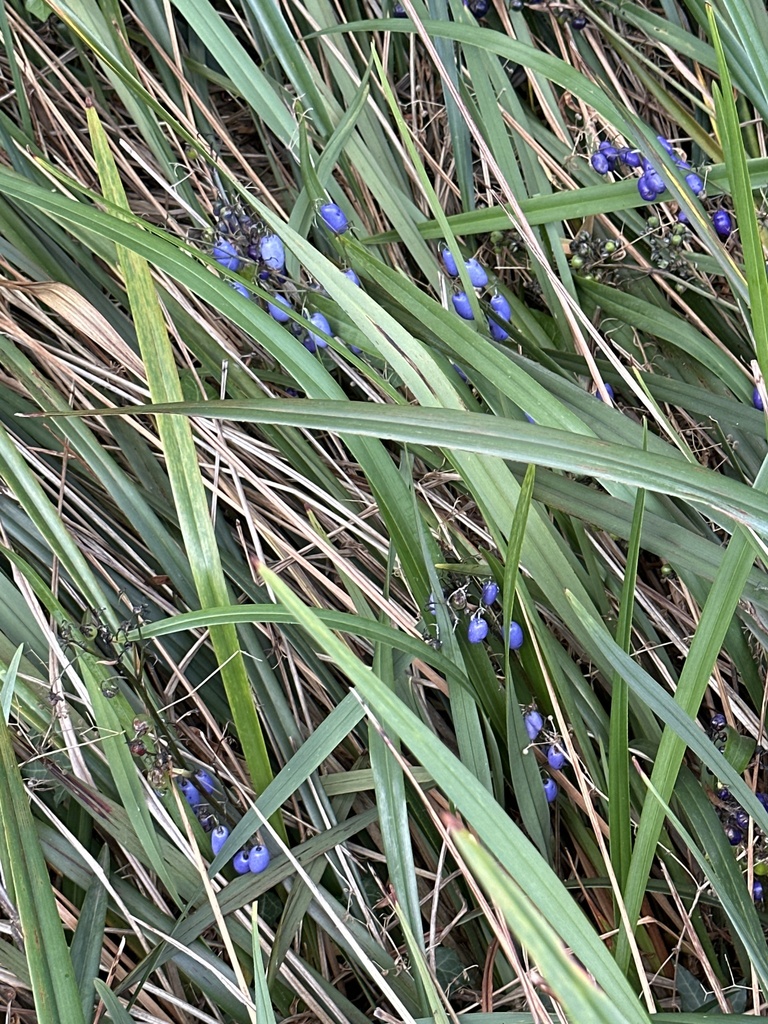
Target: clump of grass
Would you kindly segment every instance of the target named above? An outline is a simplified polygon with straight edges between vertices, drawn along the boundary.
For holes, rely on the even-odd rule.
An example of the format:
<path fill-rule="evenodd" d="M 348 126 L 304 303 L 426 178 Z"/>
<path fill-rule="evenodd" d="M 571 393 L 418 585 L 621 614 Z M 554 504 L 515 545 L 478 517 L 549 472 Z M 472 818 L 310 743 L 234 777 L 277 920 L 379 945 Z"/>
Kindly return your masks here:
<path fill-rule="evenodd" d="M 766 480 L 764 415 L 768 294 L 763 246 L 766 88 L 749 69 L 765 67 L 766 12 L 739 1 L 708 13 L 699 5 L 494 5 L 480 22 L 460 2 L 387 4 L 235 5 L 224 14 L 205 0 L 180 0 L 166 11 L 136 0 L 119 10 L 95 0 L 78 11 L 9 5 L 1 15 L 12 96 L 0 118 L 0 455 L 2 724 L 2 866 L 10 933 L 0 952 L 15 987 L 14 1010 L 69 1024 L 96 1019 L 312 1020 L 358 1024 L 368 1019 L 641 1021 L 662 1013 L 760 1014 L 768 983 L 761 888 L 768 866 L 764 745 Z M 600 176 L 589 162 L 602 141 L 650 160 L 667 187 L 649 207 L 629 161 Z M 286 261 L 264 264 L 261 239 L 280 237 Z M 711 226 L 715 211 L 730 212 L 735 228 L 726 238 Z M 706 182 L 698 197 L 684 181 L 693 168 Z M 236 874 L 253 846 L 260 871 Z M 447 275 L 443 245 L 456 257 L 456 275 Z"/>

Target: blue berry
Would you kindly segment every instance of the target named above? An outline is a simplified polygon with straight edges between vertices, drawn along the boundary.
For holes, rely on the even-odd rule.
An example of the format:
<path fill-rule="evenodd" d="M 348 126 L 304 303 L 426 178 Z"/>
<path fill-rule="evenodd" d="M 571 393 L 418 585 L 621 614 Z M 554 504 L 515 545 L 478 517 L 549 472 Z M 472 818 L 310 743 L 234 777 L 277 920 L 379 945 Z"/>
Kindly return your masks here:
<path fill-rule="evenodd" d="M 203 769 L 200 769 L 194 772 L 194 777 L 199 786 L 205 793 L 210 794 L 214 792 L 215 786 L 214 780 L 210 773 Z"/>
<path fill-rule="evenodd" d="M 609 161 L 611 169 L 612 171 L 618 158 L 618 150 L 614 145 L 607 141 L 602 141 L 598 148 Z"/>
<path fill-rule="evenodd" d="M 322 312 L 313 312 L 308 319 L 312 324 L 326 335 L 331 336 L 332 332 L 328 321 Z M 327 338 L 313 332 L 309 332 L 308 339 L 314 345 L 309 351 L 315 351 L 315 349 L 324 348 L 328 345 Z"/>
<path fill-rule="evenodd" d="M 521 647 L 524 641 L 524 634 L 521 626 L 517 622 L 513 621 L 510 623 L 508 643 L 510 650 L 516 650 Z"/>
<path fill-rule="evenodd" d="M 628 167 L 633 168 L 638 168 L 641 164 L 641 156 L 639 152 L 628 148 L 618 150 L 618 159 Z"/>
<path fill-rule="evenodd" d="M 235 247 L 231 241 L 220 237 L 212 249 L 212 254 L 215 261 L 225 268 L 235 272 L 239 270 L 242 262 Z"/>
<path fill-rule="evenodd" d="M 202 801 L 201 794 L 191 781 L 186 778 L 180 778 L 178 781 L 179 788 L 190 806 L 193 808 L 197 807 Z"/>
<path fill-rule="evenodd" d="M 664 137 L 657 135 L 657 139 L 662 147 L 670 156 L 674 156 L 674 150 L 671 143 Z"/>
<path fill-rule="evenodd" d="M 225 825 L 218 825 L 211 833 L 211 847 L 213 855 L 217 856 L 221 850 L 230 834 L 229 828 Z"/>
<path fill-rule="evenodd" d="M 465 6 L 467 6 L 473 15 L 478 19 L 484 18 L 490 9 L 490 0 L 465 0 Z"/>
<path fill-rule="evenodd" d="M 565 753 L 559 744 L 552 744 L 547 751 L 547 760 L 550 767 L 554 770 L 561 770 L 566 761 L 566 757 Z"/>
<path fill-rule="evenodd" d="M 491 606 L 497 599 L 499 592 L 499 585 L 494 581 L 488 581 L 483 584 L 481 595 L 481 602 L 487 606 Z"/>
<path fill-rule="evenodd" d="M 452 300 L 455 310 L 461 317 L 467 320 L 473 320 L 474 316 L 468 296 L 463 291 L 453 295 Z"/>
<path fill-rule="evenodd" d="M 645 176 L 648 187 L 653 189 L 657 195 L 661 194 L 666 191 L 667 186 L 661 177 L 655 169 L 650 168 L 645 171 Z"/>
<path fill-rule="evenodd" d="M 495 294 L 490 300 L 490 307 L 502 320 L 511 321 L 512 315 L 511 306 L 503 294 Z"/>
<path fill-rule="evenodd" d="M 714 713 L 711 719 L 710 726 L 710 730 L 720 730 L 726 727 L 726 717 L 721 713 Z"/>
<path fill-rule="evenodd" d="M 440 250 L 440 256 L 447 274 L 451 277 L 457 277 L 459 273 L 455 258 L 451 252 L 446 246 Z"/>
<path fill-rule="evenodd" d="M 325 224 L 334 234 L 339 235 L 344 233 L 348 230 L 349 224 L 346 216 L 340 207 L 334 203 L 327 203 L 320 207 L 318 213 Z"/>
<path fill-rule="evenodd" d="M 680 223 L 685 224 L 689 224 L 689 219 L 687 215 L 684 210 L 680 209 L 677 214 L 676 220 Z"/>
<path fill-rule="evenodd" d="M 524 714 L 524 722 L 527 734 L 530 740 L 534 741 L 543 728 L 544 722 L 543 717 L 538 710 L 533 709 Z"/>
<path fill-rule="evenodd" d="M 488 275 L 486 271 L 476 259 L 472 258 L 464 262 L 470 281 L 475 288 L 481 288 L 488 284 Z"/>
<path fill-rule="evenodd" d="M 743 809 L 738 809 L 733 815 L 733 821 L 736 826 L 743 831 L 747 830 L 749 823 L 749 817 Z"/>
<path fill-rule="evenodd" d="M 637 186 L 639 194 L 644 201 L 652 202 L 656 199 L 657 191 L 650 184 L 645 173 L 637 179 Z"/>
<path fill-rule="evenodd" d="M 743 839 L 743 834 L 741 830 L 734 825 L 730 825 L 725 830 L 726 837 L 731 845 L 735 846 L 741 843 Z"/>
<path fill-rule="evenodd" d="M 588 23 L 585 15 L 575 15 L 570 22 L 571 28 L 576 31 L 581 31 L 586 28 Z"/>
<path fill-rule="evenodd" d="M 593 153 L 590 159 L 590 162 L 593 168 L 598 174 L 603 175 L 607 174 L 611 168 L 610 162 L 608 158 L 604 153 L 598 151 Z"/>
<path fill-rule="evenodd" d="M 247 288 L 242 283 L 233 281 L 229 282 L 231 287 L 244 297 L 246 299 L 251 299 L 251 294 Z"/>
<path fill-rule="evenodd" d="M 614 390 L 612 386 L 608 382 L 604 382 L 605 389 L 612 402 L 614 399 Z M 595 397 L 602 402 L 603 398 L 599 390 L 595 392 Z"/>
<path fill-rule="evenodd" d="M 494 321 L 489 318 L 487 319 L 490 334 L 495 341 L 501 343 L 509 338 L 508 332 Z"/>
<path fill-rule="evenodd" d="M 349 268 L 344 271 L 344 275 L 355 285 L 359 288 L 361 285 L 361 281 L 359 277 L 356 273 L 352 268 Z"/>
<path fill-rule="evenodd" d="M 556 782 L 548 776 L 543 782 L 544 791 L 547 802 L 552 803 L 556 798 L 558 794 L 558 787 Z"/>
<path fill-rule="evenodd" d="M 722 788 L 716 792 L 717 798 L 723 802 L 727 802 L 731 800 L 731 795 L 730 791 L 726 788 Z"/>
<path fill-rule="evenodd" d="M 756 879 L 753 883 L 752 892 L 753 900 L 756 902 L 762 902 L 764 894 L 764 890 L 762 882 Z"/>
<path fill-rule="evenodd" d="M 256 874 L 260 873 L 266 869 L 270 861 L 270 854 L 266 847 L 262 845 L 255 845 L 250 851 L 248 859 L 250 872 Z"/>
<path fill-rule="evenodd" d="M 754 408 L 760 411 L 764 411 L 763 401 L 758 388 L 756 386 L 753 391 L 752 401 Z"/>
<path fill-rule="evenodd" d="M 480 643 L 487 637 L 489 629 L 487 621 L 481 616 L 473 616 L 469 623 L 467 637 L 470 643 Z"/>
<path fill-rule="evenodd" d="M 241 850 L 233 857 L 232 866 L 237 874 L 242 875 L 249 871 L 249 853 L 245 850 Z"/>
<path fill-rule="evenodd" d="M 724 240 L 729 236 L 732 230 L 732 220 L 730 214 L 725 210 L 720 209 L 715 212 L 712 218 L 713 227 L 720 238 Z"/>
<path fill-rule="evenodd" d="M 285 267 L 285 252 L 283 243 L 279 236 L 275 234 L 268 234 L 261 237 L 259 244 L 260 257 L 265 266 L 271 270 L 277 272 L 282 271 Z"/>
<path fill-rule="evenodd" d="M 686 175 L 685 180 L 686 183 L 693 193 L 697 196 L 703 192 L 705 187 L 703 178 L 695 172 L 692 172 Z"/>
<path fill-rule="evenodd" d="M 274 302 L 267 302 L 267 310 L 270 316 L 279 323 L 287 323 L 291 318 L 284 308 L 291 308 L 291 304 L 287 298 L 278 292 L 274 297 Z"/>

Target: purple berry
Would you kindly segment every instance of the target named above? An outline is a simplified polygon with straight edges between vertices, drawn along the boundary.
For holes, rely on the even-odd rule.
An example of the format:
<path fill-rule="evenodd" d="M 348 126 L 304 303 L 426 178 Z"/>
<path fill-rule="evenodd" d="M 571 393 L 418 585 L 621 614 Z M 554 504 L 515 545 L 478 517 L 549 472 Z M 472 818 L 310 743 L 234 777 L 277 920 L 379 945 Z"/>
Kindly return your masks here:
<path fill-rule="evenodd" d="M 490 8 L 490 0 L 471 0 L 468 2 L 465 1 L 465 5 L 477 19 L 481 19 L 486 16 Z"/>
<path fill-rule="evenodd" d="M 241 850 L 233 856 L 232 865 L 237 874 L 242 875 L 249 871 L 249 853 L 245 850 Z"/>
<path fill-rule="evenodd" d="M 446 246 L 440 250 L 440 256 L 446 272 L 449 276 L 454 278 L 458 276 L 458 268 L 455 259 L 450 251 Z"/>
<path fill-rule="evenodd" d="M 743 809 L 738 809 L 733 816 L 733 823 L 740 829 L 745 832 L 748 828 L 749 822 L 749 817 Z"/>
<path fill-rule="evenodd" d="M 657 193 L 655 189 L 650 184 L 645 173 L 637 179 L 637 186 L 639 194 L 644 201 L 652 202 L 656 199 Z"/>
<path fill-rule="evenodd" d="M 713 227 L 720 238 L 724 240 L 729 236 L 732 230 L 732 219 L 728 211 L 721 209 L 715 212 L 712 218 Z"/>
<path fill-rule="evenodd" d="M 520 648 L 524 641 L 524 634 L 521 626 L 517 622 L 513 621 L 510 624 L 508 643 L 510 650 L 516 650 Z"/>
<path fill-rule="evenodd" d="M 552 803 L 556 798 L 558 794 L 558 787 L 556 782 L 548 776 L 543 782 L 544 791 L 547 802 Z"/>
<path fill-rule="evenodd" d="M 487 637 L 489 629 L 487 621 L 481 616 L 473 616 L 470 620 L 468 628 L 467 637 L 470 643 L 481 643 Z"/>
<path fill-rule="evenodd" d="M 285 268 L 285 252 L 283 243 L 277 234 L 268 234 L 261 237 L 259 244 L 260 257 L 265 266 L 272 271 L 279 272 Z"/>
<path fill-rule="evenodd" d="M 543 728 L 544 722 L 543 717 L 538 710 L 533 709 L 524 714 L 524 722 L 527 734 L 530 740 L 534 741 Z"/>
<path fill-rule="evenodd" d="M 637 151 L 626 148 L 618 151 L 618 157 L 627 167 L 636 168 L 641 165 L 641 154 Z"/>
<path fill-rule="evenodd" d="M 725 835 L 731 845 L 735 846 L 741 843 L 743 839 L 743 834 L 741 830 L 733 824 L 725 829 Z"/>
<path fill-rule="evenodd" d="M 670 156 L 674 156 L 674 150 L 671 143 L 664 137 L 658 135 L 657 139 L 661 146 Z"/>
<path fill-rule="evenodd" d="M 274 297 L 274 302 L 267 302 L 267 310 L 270 316 L 279 323 L 287 323 L 291 318 L 284 308 L 292 309 L 291 304 L 287 298 L 278 292 Z"/>
<path fill-rule="evenodd" d="M 716 731 L 726 727 L 726 717 L 721 713 L 714 713 L 711 719 L 710 730 Z"/>
<path fill-rule="evenodd" d="M 604 381 L 604 386 L 607 393 L 612 402 L 614 399 L 614 390 L 612 386 L 608 383 Z M 595 397 L 602 402 L 603 398 L 599 390 L 595 392 Z"/>
<path fill-rule="evenodd" d="M 487 319 L 489 331 L 493 339 L 497 342 L 503 342 L 509 338 L 508 332 L 501 327 L 494 321 L 489 318 Z"/>
<path fill-rule="evenodd" d="M 611 168 L 610 162 L 608 158 L 604 153 L 598 151 L 593 153 L 590 159 L 591 166 L 598 174 L 603 175 L 607 174 Z"/>
<path fill-rule="evenodd" d="M 266 869 L 270 861 L 270 854 L 266 847 L 262 845 L 256 845 L 250 851 L 248 858 L 250 872 L 256 874 L 260 873 Z"/>
<path fill-rule="evenodd" d="M 488 275 L 486 271 L 476 259 L 472 258 L 464 262 L 470 281 L 475 288 L 481 288 L 488 284 Z"/>
<path fill-rule="evenodd" d="M 463 318 L 467 320 L 473 320 L 474 316 L 468 296 L 463 291 L 456 294 L 452 297 L 452 302 L 457 313 Z"/>
<path fill-rule="evenodd" d="M 494 294 L 490 300 L 490 307 L 502 320 L 511 321 L 512 315 L 511 306 L 503 294 Z"/>
<path fill-rule="evenodd" d="M 344 233 L 348 230 L 349 224 L 346 216 L 339 206 L 334 203 L 327 203 L 320 207 L 318 213 L 325 224 L 334 234 L 339 235 Z"/>
<path fill-rule="evenodd" d="M 211 833 L 211 847 L 214 857 L 218 855 L 230 834 L 229 828 L 225 825 L 218 825 Z"/>
<path fill-rule="evenodd" d="M 213 778 L 210 773 L 203 769 L 200 769 L 194 772 L 194 777 L 200 788 L 207 794 L 213 793 L 215 788 L 215 783 Z"/>
<path fill-rule="evenodd" d="M 646 170 L 645 175 L 648 187 L 651 188 L 659 195 L 666 191 L 666 184 L 656 170 L 652 168 Z"/>
<path fill-rule="evenodd" d="M 687 215 L 684 210 L 680 209 L 677 214 L 676 220 L 680 223 L 685 224 L 689 224 L 689 219 Z"/>
<path fill-rule="evenodd" d="M 233 282 L 229 282 L 231 287 L 240 294 L 246 299 L 251 299 L 251 294 L 247 288 L 243 284 L 239 282 L 231 281 Z"/>
<path fill-rule="evenodd" d="M 356 273 L 352 268 L 349 268 L 344 271 L 344 275 L 355 285 L 358 287 L 361 287 L 361 281 L 359 277 Z"/>
<path fill-rule="evenodd" d="M 328 321 L 322 312 L 314 312 L 308 318 L 312 324 L 326 335 L 331 336 L 332 332 Z M 313 346 L 310 351 L 327 347 L 328 343 L 327 338 L 313 332 L 309 332 L 308 340 L 312 342 Z"/>
<path fill-rule="evenodd" d="M 753 900 L 756 902 L 761 902 L 763 899 L 764 891 L 762 882 L 756 879 L 753 883 L 752 892 Z"/>
<path fill-rule="evenodd" d="M 550 767 L 554 770 L 561 770 L 566 761 L 566 757 L 565 753 L 559 744 L 552 744 L 547 751 L 547 760 Z"/>
<path fill-rule="evenodd" d="M 731 795 L 730 791 L 726 788 L 722 788 L 716 792 L 717 798 L 723 802 L 727 802 L 731 800 Z"/>
<path fill-rule="evenodd" d="M 202 803 L 202 797 L 199 791 L 189 779 L 181 777 L 178 781 L 179 788 L 190 806 L 194 808 Z"/>
<path fill-rule="evenodd" d="M 239 270 L 242 262 L 235 247 L 231 241 L 220 237 L 212 249 L 212 254 L 215 261 L 225 268 L 235 272 Z"/>
<path fill-rule="evenodd" d="M 585 29 L 588 23 L 585 15 L 575 15 L 570 22 L 571 28 L 576 31 L 581 31 Z"/>
<path fill-rule="evenodd" d="M 752 402 L 754 408 L 760 411 L 764 411 L 763 401 L 759 390 L 756 386 L 753 391 Z"/>
<path fill-rule="evenodd" d="M 686 175 L 685 180 L 687 185 L 696 196 L 700 195 L 704 190 L 705 186 L 703 178 L 695 172 L 692 172 Z"/>
<path fill-rule="evenodd" d="M 483 584 L 481 595 L 481 602 L 487 606 L 491 606 L 497 599 L 499 592 L 499 585 L 493 581 L 488 581 Z"/>

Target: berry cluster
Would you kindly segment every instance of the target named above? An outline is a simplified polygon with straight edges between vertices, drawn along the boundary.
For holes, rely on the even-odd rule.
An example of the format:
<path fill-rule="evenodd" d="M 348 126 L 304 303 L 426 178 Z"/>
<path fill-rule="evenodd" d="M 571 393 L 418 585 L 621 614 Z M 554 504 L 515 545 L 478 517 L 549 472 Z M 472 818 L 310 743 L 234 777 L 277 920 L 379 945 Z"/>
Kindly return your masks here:
<path fill-rule="evenodd" d="M 465 261 L 464 265 L 471 284 L 479 292 L 488 285 L 489 279 L 487 271 L 474 257 Z M 497 292 L 488 300 L 490 308 L 499 320 L 507 324 L 511 322 L 512 312 L 508 300 L 501 294 Z M 458 291 L 452 297 L 453 306 L 458 315 L 467 320 L 474 320 L 474 316 L 469 298 L 464 291 Z M 446 274 L 453 279 L 459 278 L 459 270 L 454 256 L 446 246 L 439 251 Z M 509 338 L 508 332 L 494 319 L 488 316 L 487 321 L 490 334 L 495 341 L 502 342 Z"/>
<path fill-rule="evenodd" d="M 695 273 L 690 263 L 684 256 L 683 247 L 690 234 L 685 222 L 679 218 L 670 231 L 662 230 L 660 219 L 654 215 L 647 218 L 647 224 L 652 233 L 649 238 L 651 264 L 660 271 L 669 273 L 680 279 L 675 285 L 676 292 L 684 291 L 686 281 L 694 277 Z"/>
<path fill-rule="evenodd" d="M 567 756 L 561 744 L 559 736 L 553 735 L 545 737 L 547 763 L 553 771 L 561 771 L 566 764 Z M 525 728 L 531 743 L 537 742 L 544 729 L 544 720 L 542 715 L 534 706 L 523 712 Z M 548 775 L 543 775 L 543 785 L 546 798 L 549 803 L 554 802 L 558 794 L 559 788 L 555 780 Z"/>
<path fill-rule="evenodd" d="M 194 783 L 191 778 L 183 777 L 178 778 L 178 787 L 194 812 L 204 830 L 210 833 L 211 849 L 214 857 L 218 855 L 230 835 L 230 828 L 225 824 L 214 824 L 214 816 L 210 814 L 208 805 L 200 790 L 210 797 L 215 792 L 216 782 L 207 770 L 201 769 L 194 773 Z M 271 861 L 268 849 L 258 841 L 249 849 L 242 849 L 235 854 L 232 860 L 232 866 L 237 874 L 244 874 L 249 871 L 255 875 L 265 870 Z"/>
<path fill-rule="evenodd" d="M 615 172 L 621 164 L 632 170 L 640 167 L 641 173 L 637 180 L 637 188 L 642 199 L 647 202 L 654 202 L 667 191 L 667 185 L 652 162 L 638 151 L 625 147 L 617 147 L 604 140 L 590 158 L 590 163 L 596 172 L 602 175 Z M 688 172 L 685 176 L 686 185 L 696 197 L 703 198 L 705 187 L 704 179 L 696 171 L 692 170 L 688 162 L 677 154 L 669 140 L 661 136 L 657 136 L 660 145 L 669 154 L 676 166 Z M 726 240 L 731 233 L 733 228 L 731 216 L 728 211 L 721 208 L 713 212 L 712 221 L 715 231 L 722 240 Z M 682 210 L 678 218 L 684 223 L 688 220 Z"/>
<path fill-rule="evenodd" d="M 606 266 L 614 263 L 618 260 L 623 259 L 624 254 L 621 239 L 605 239 L 594 237 L 586 230 L 581 230 L 570 243 L 570 266 L 585 279 L 599 281 L 612 275 L 606 273 Z"/>
<path fill-rule="evenodd" d="M 234 207 L 218 202 L 214 208 L 218 218 L 214 230 L 215 240 L 212 250 L 213 259 L 226 269 L 236 273 L 246 268 L 266 286 L 271 280 L 278 284 L 285 284 L 285 249 L 281 238 L 258 224 L 239 206 Z M 267 311 L 276 322 L 284 324 L 291 322 L 291 331 L 299 337 L 308 351 L 314 353 L 328 346 L 328 339 L 333 336 L 329 322 L 323 312 L 304 313 L 314 329 L 305 330 L 291 319 L 292 303 L 283 291 L 274 291 L 271 300 L 265 303 Z M 333 203 L 325 203 L 318 208 L 318 216 L 327 229 L 337 236 L 347 232 L 349 225 L 346 216 L 339 206 Z M 247 287 L 239 282 L 232 282 L 232 287 L 247 299 L 253 298 Z M 345 273 L 355 285 L 360 285 L 359 277 L 350 269 Z M 357 355 L 361 350 L 351 348 Z"/>

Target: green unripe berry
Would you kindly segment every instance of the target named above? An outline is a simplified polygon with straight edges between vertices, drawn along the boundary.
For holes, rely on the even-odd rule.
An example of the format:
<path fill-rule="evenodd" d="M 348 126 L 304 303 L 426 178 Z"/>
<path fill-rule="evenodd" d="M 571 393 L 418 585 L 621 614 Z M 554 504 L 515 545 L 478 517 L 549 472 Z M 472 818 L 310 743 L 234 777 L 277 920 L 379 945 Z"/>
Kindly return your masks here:
<path fill-rule="evenodd" d="M 603 248 L 604 253 L 608 255 L 612 254 L 616 251 L 617 247 L 616 243 L 612 240 L 609 240 L 604 243 Z"/>
<path fill-rule="evenodd" d="M 658 228 L 660 223 L 659 218 L 654 215 L 647 218 L 647 226 L 653 229 Z"/>
<path fill-rule="evenodd" d="M 580 270 L 584 265 L 584 259 L 579 255 L 573 255 L 570 260 L 571 266 L 574 270 Z"/>

